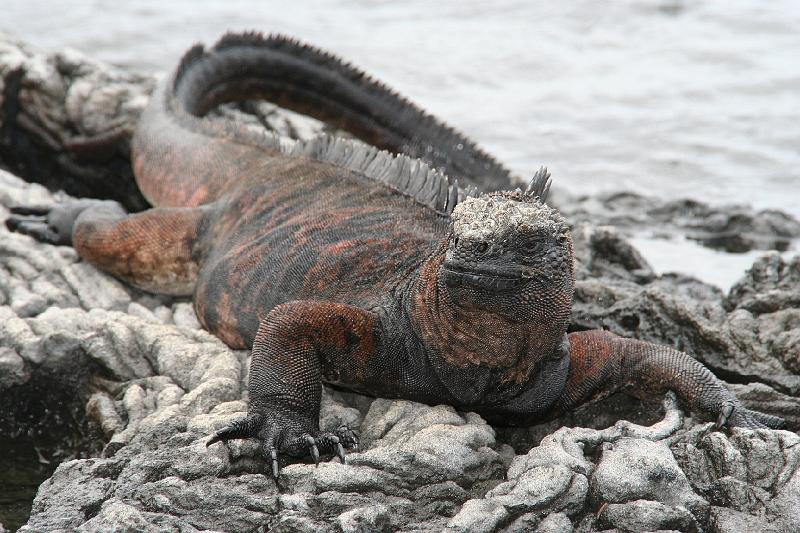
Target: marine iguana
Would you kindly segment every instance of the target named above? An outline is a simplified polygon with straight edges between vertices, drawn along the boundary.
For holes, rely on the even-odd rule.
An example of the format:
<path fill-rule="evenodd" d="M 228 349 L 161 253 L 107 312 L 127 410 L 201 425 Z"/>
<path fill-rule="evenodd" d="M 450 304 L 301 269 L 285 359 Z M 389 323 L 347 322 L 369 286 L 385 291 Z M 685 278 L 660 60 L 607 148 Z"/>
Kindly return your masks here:
<path fill-rule="evenodd" d="M 490 188 L 511 188 L 510 173 L 472 143 L 356 69 L 323 52 L 288 39 L 249 33 L 225 35 L 211 50 L 196 45 L 185 56 L 172 77 L 161 84 L 139 122 L 132 144 L 132 159 L 138 186 L 155 208 L 129 215 L 114 201 L 76 201 L 51 208 L 18 207 L 7 223 L 11 228 L 49 242 L 73 245 L 83 259 L 136 286 L 157 293 L 191 295 L 201 324 L 233 348 L 252 348 L 248 415 L 217 431 L 207 443 L 256 437 L 275 477 L 279 474 L 278 453 L 298 456 L 337 453 L 344 462 L 344 449 L 358 444 L 349 428 L 320 431 L 319 410 L 323 382 L 370 395 L 445 404 L 477 412 L 496 424 L 532 424 L 619 391 L 645 397 L 673 389 L 689 409 L 717 420 L 717 426 L 780 427 L 781 418 L 746 409 L 708 369 L 686 353 L 598 330 L 567 333 L 575 278 L 571 237 L 565 220 L 545 202 L 550 185 L 549 173 L 541 169 L 526 190 L 483 192 L 461 190 L 453 178 Z M 211 120 L 203 114 L 224 101 L 261 97 L 329 121 L 394 154 L 350 140 L 326 136 L 290 145 L 274 136 L 254 133 L 237 124 Z"/>

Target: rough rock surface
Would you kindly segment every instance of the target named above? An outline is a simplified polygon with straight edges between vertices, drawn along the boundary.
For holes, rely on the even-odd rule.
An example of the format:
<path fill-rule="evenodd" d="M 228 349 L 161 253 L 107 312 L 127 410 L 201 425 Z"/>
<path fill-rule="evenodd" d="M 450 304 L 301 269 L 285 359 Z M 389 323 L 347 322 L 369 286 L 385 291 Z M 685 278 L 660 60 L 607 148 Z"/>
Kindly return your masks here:
<path fill-rule="evenodd" d="M 632 235 L 648 231 L 655 234 L 670 235 L 679 234 L 710 248 L 732 252 L 743 252 L 751 250 L 786 250 L 795 239 L 800 238 L 800 222 L 785 213 L 775 210 L 755 210 L 747 206 L 738 205 L 714 206 L 692 199 L 664 200 L 628 192 L 603 193 L 596 196 L 579 196 L 557 189 L 554 199 L 562 213 L 573 223 L 586 223 L 612 226 Z"/>
<path fill-rule="evenodd" d="M 0 416 L 0 431 L 48 432 L 59 421 L 47 419 L 30 403 L 55 409 L 62 402 L 78 405 L 104 446 L 94 457 L 65 461 L 39 489 L 26 531 L 78 530 L 87 531 L 517 531 L 793 531 L 800 529 L 800 438 L 790 431 L 712 431 L 711 425 L 684 418 L 669 397 L 664 409 L 618 396 L 539 426 L 521 429 L 493 428 L 475 414 L 457 412 L 450 407 L 369 398 L 326 389 L 321 425 L 331 428 L 343 422 L 360 430 L 363 447 L 343 466 L 335 459 L 320 465 L 286 465 L 277 484 L 268 474 L 253 442 L 241 441 L 204 447 L 210 433 L 246 410 L 249 353 L 231 350 L 199 328 L 188 302 L 140 294 L 80 261 L 71 249 L 44 245 L 0 227 L 0 395 L 7 407 Z M 645 260 L 615 229 L 587 225 L 574 218 L 579 269 L 572 328 L 599 327 L 688 350 L 725 377 L 747 406 L 786 417 L 791 431 L 800 427 L 800 342 L 800 262 L 766 254 L 728 294 L 686 276 L 655 276 Z M 0 221 L 9 205 L 57 201 L 47 190 L 0 171 Z M 319 125 L 266 112 L 251 123 L 275 127 L 296 137 L 312 134 Z M 25 65 L 46 61 L 32 52 Z M 73 58 L 90 75 L 87 59 Z"/>
<path fill-rule="evenodd" d="M 579 263 L 573 311 L 573 329 L 607 329 L 617 334 L 670 345 L 694 355 L 723 378 L 739 383 L 762 382 L 785 394 L 795 396 L 800 392 L 799 357 L 800 345 L 800 255 L 788 261 L 775 251 L 767 252 L 759 258 L 726 297 L 719 289 L 684 275 L 670 274 L 656 277 L 643 257 L 613 228 L 578 224 L 573 231 Z M 785 412 L 786 416 L 796 417 L 796 413 Z"/>

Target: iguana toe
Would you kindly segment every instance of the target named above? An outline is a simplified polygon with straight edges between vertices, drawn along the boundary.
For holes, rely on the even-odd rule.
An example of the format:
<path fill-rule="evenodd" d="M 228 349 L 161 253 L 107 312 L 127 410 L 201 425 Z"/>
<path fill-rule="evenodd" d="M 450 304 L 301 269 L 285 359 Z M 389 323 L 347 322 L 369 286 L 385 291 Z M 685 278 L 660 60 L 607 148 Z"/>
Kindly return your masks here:
<path fill-rule="evenodd" d="M 316 440 L 310 435 L 306 434 L 304 437 L 308 445 L 310 454 L 316 466 L 318 467 L 320 459 L 319 458 L 319 450 L 316 444 Z"/>
<path fill-rule="evenodd" d="M 341 464 L 347 464 L 345 452 L 344 448 L 338 437 L 335 438 L 336 448 L 336 454 L 340 460 Z"/>
<path fill-rule="evenodd" d="M 782 418 L 746 408 L 739 403 L 728 402 L 722 407 L 715 426 L 719 429 L 723 427 L 739 427 L 747 429 L 779 429 L 784 427 L 785 422 Z"/>
<path fill-rule="evenodd" d="M 332 432 L 316 432 L 316 436 L 311 433 L 305 433 L 296 438 L 286 435 L 292 431 L 283 431 L 285 445 L 280 447 L 280 451 L 284 452 L 295 457 L 310 455 L 318 466 L 320 454 L 336 455 L 342 463 L 346 465 L 346 448 L 351 449 L 357 447 L 357 438 L 354 432 L 350 431 L 345 425 Z"/>
<path fill-rule="evenodd" d="M 45 217 L 39 215 L 27 214 L 12 214 L 5 222 L 6 226 L 10 231 L 19 233 L 30 236 L 39 241 L 52 244 L 65 244 L 64 239 L 49 226 Z"/>
<path fill-rule="evenodd" d="M 224 442 L 235 439 L 242 439 L 256 437 L 262 424 L 262 419 L 261 415 L 255 414 L 250 414 L 242 418 L 219 430 L 206 442 L 206 447 L 218 442 Z"/>
<path fill-rule="evenodd" d="M 81 200 L 70 200 L 52 206 L 30 205 L 15 206 L 10 209 L 11 215 L 6 221 L 6 226 L 12 231 L 28 235 L 42 242 L 58 245 L 72 245 L 72 230 L 79 215 L 84 211 L 90 208 L 100 208 L 107 212 L 119 212 L 124 214 L 124 209 L 116 202 L 101 200 L 83 199 Z"/>
<path fill-rule="evenodd" d="M 349 428 L 347 425 L 341 425 L 334 432 L 340 440 L 341 443 L 345 448 L 355 450 L 353 451 L 358 451 L 359 443 L 359 437 L 357 433 Z"/>
<path fill-rule="evenodd" d="M 728 401 L 723 404 L 717 417 L 716 424 L 716 428 L 720 429 L 727 426 L 731 416 L 734 412 L 734 406 L 733 402 Z"/>
<path fill-rule="evenodd" d="M 264 459 L 268 461 L 271 465 L 272 474 L 274 479 L 277 480 L 280 474 L 280 468 L 278 460 L 278 453 L 276 448 L 270 443 L 264 442 L 262 445 L 262 452 Z"/>
<path fill-rule="evenodd" d="M 335 455 L 346 465 L 346 448 L 356 448 L 358 444 L 358 436 L 346 426 L 341 426 L 333 432 L 323 432 L 311 427 L 311 423 L 301 423 L 291 417 L 279 415 L 277 411 L 268 411 L 264 413 L 252 413 L 220 429 L 206 442 L 206 446 L 235 439 L 258 438 L 261 442 L 261 454 L 270 469 L 273 476 L 277 478 L 280 473 L 279 455 L 284 454 L 296 458 L 311 457 L 315 465 L 319 465 L 321 455 Z"/>
<path fill-rule="evenodd" d="M 8 209 L 12 214 L 19 215 L 26 215 L 45 216 L 49 213 L 53 206 L 35 205 L 22 205 L 18 206 L 13 206 Z"/>
<path fill-rule="evenodd" d="M 785 420 L 782 418 L 777 416 L 771 415 L 757 411 L 753 411 L 749 411 L 750 415 L 768 427 L 774 429 L 783 429 L 785 426 Z"/>

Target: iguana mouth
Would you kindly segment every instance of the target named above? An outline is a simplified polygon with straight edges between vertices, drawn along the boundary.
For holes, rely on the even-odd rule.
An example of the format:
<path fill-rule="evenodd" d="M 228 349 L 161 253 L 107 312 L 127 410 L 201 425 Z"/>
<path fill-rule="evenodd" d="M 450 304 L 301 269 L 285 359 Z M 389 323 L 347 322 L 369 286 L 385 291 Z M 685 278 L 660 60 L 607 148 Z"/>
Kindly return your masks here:
<path fill-rule="evenodd" d="M 507 290 L 517 288 L 530 280 L 521 269 L 502 269 L 494 267 L 486 267 L 482 268 L 470 267 L 455 263 L 445 262 L 441 268 L 442 279 L 449 286 L 471 286 L 484 289 L 501 290 Z"/>

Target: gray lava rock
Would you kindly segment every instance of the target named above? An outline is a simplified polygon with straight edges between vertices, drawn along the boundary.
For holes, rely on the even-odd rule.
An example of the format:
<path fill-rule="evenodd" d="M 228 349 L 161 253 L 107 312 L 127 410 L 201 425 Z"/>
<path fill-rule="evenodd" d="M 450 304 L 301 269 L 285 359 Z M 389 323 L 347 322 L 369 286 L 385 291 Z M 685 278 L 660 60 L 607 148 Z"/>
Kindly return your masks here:
<path fill-rule="evenodd" d="M 679 467 L 670 450 L 655 442 L 643 439 L 625 438 L 613 443 L 607 443 L 602 447 L 601 458 L 592 478 L 593 498 L 599 502 L 620 503 L 630 500 L 648 500 L 657 501 L 674 507 L 678 506 L 690 509 L 695 509 L 699 512 L 708 507 L 708 503 L 693 492 L 685 475 Z"/>
<path fill-rule="evenodd" d="M 552 513 L 542 520 L 536 529 L 534 533 L 572 533 L 573 529 L 572 524 L 568 517 L 562 513 Z"/>
<path fill-rule="evenodd" d="M 449 521 L 445 530 L 448 532 L 489 532 L 496 531 L 501 524 L 507 520 L 509 514 L 504 505 L 496 501 L 484 499 L 474 499 L 465 502 L 458 514 Z"/>
<path fill-rule="evenodd" d="M 717 529 L 721 531 L 731 531 L 732 524 L 753 523 L 754 517 L 762 517 L 765 521 L 757 530 L 768 525 L 776 531 L 794 531 L 800 529 L 800 473 L 797 468 L 800 463 L 800 437 L 791 432 L 762 430 L 752 431 L 733 428 L 730 438 L 698 426 L 671 439 L 670 449 L 697 494 L 701 495 L 715 507 L 711 510 L 710 523 L 720 523 Z"/>
<path fill-rule="evenodd" d="M 638 500 L 625 504 L 609 504 L 602 509 L 601 520 L 623 531 L 644 531 L 671 530 L 692 532 L 701 530 L 691 514 L 683 507 L 672 507 L 656 501 L 646 500 Z"/>
<path fill-rule="evenodd" d="M 754 210 L 747 206 L 736 205 L 714 206 L 691 199 L 665 201 L 661 199 L 628 192 L 601 193 L 595 196 L 576 196 L 559 189 L 554 196 L 555 205 L 572 223 L 611 226 L 628 235 L 645 231 L 656 234 L 685 236 L 705 246 L 729 252 L 742 252 L 752 250 L 785 250 L 793 240 L 800 238 L 800 222 L 787 214 L 774 210 Z"/>
<path fill-rule="evenodd" d="M 731 291 L 731 296 L 726 299 L 720 290 L 686 276 L 674 274 L 650 278 L 640 256 L 619 235 L 612 237 L 614 229 L 579 226 L 574 232 L 576 255 L 578 263 L 572 327 L 576 329 L 607 329 L 619 335 L 672 346 L 695 356 L 718 374 L 736 376 L 737 380 L 762 382 L 784 393 L 795 395 L 800 391 L 800 376 L 792 371 L 800 366 L 797 362 L 800 348 L 800 306 L 797 302 L 796 259 L 789 262 L 774 253 L 769 253 L 756 261 L 753 267 Z M 760 314 L 746 308 L 754 301 L 748 295 L 763 295 L 770 286 L 770 307 Z"/>

